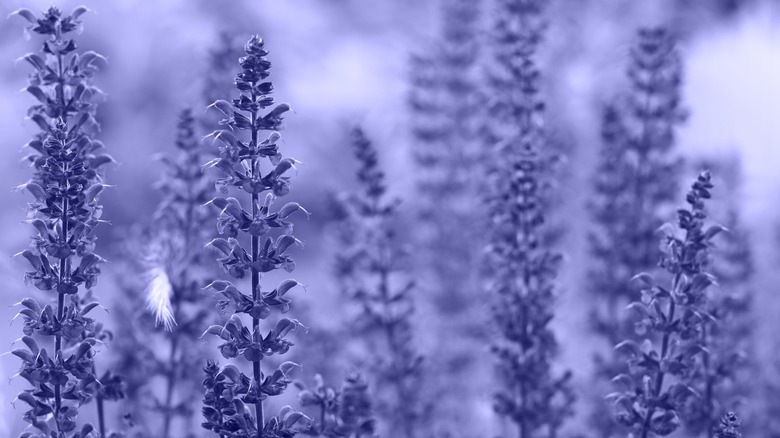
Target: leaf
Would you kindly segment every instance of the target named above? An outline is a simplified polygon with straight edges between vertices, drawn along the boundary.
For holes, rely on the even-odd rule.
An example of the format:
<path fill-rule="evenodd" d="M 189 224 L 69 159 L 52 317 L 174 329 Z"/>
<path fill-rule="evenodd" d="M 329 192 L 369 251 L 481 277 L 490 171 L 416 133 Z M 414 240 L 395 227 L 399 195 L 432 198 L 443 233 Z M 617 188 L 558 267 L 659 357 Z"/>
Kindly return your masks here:
<path fill-rule="evenodd" d="M 614 348 L 615 351 L 626 351 L 631 353 L 637 356 L 641 351 L 639 346 L 635 341 L 631 340 L 624 340 L 616 345 Z"/>
<path fill-rule="evenodd" d="M 231 246 L 227 240 L 223 238 L 216 238 L 206 243 L 205 247 L 211 246 L 217 249 L 225 255 L 229 255 L 232 251 Z M 216 284 L 219 282 L 215 282 L 210 285 L 206 287 Z"/>
<path fill-rule="evenodd" d="M 228 364 L 221 369 L 217 376 L 223 375 L 235 383 L 240 381 L 241 373 L 238 368 L 234 365 Z"/>
<path fill-rule="evenodd" d="M 102 184 L 94 184 L 85 190 L 84 193 L 85 201 L 90 205 L 96 198 L 104 189 L 108 187 L 113 187 L 106 184 Z"/>
<path fill-rule="evenodd" d="M 93 61 L 100 60 L 107 64 L 108 62 L 107 58 L 93 51 L 87 51 L 81 55 L 79 62 L 79 68 L 83 70 L 87 67 L 92 65 Z"/>
<path fill-rule="evenodd" d="M 109 163 L 115 162 L 115 160 L 110 155 L 106 154 L 99 154 L 92 159 L 92 166 L 96 168 Z"/>
<path fill-rule="evenodd" d="M 275 168 L 272 173 L 272 178 L 277 178 L 282 175 L 290 169 L 294 169 L 297 161 L 291 158 L 283 158 L 278 164 Z"/>
<path fill-rule="evenodd" d="M 278 286 L 276 290 L 277 290 L 279 296 L 283 296 L 285 294 L 291 289 L 296 286 L 300 285 L 303 286 L 298 281 L 290 279 L 284 281 Z"/>
<path fill-rule="evenodd" d="M 16 187 L 16 190 L 21 190 L 25 189 L 31 193 L 39 202 L 45 202 L 47 195 L 45 191 L 38 183 L 34 182 L 30 182 Z"/>
<path fill-rule="evenodd" d="M 226 340 L 230 339 L 224 331 L 224 327 L 222 326 L 216 325 L 212 325 L 207 328 L 207 330 L 199 337 L 202 338 L 208 334 L 215 335 L 220 337 Z"/>
<path fill-rule="evenodd" d="M 88 304 L 78 313 L 83 316 L 87 314 L 92 310 L 95 308 L 100 306 L 98 302 L 93 302 Z"/>
<path fill-rule="evenodd" d="M 284 428 L 290 428 L 300 422 L 304 428 L 308 427 L 312 420 L 301 412 L 296 411 L 290 413 L 284 417 Z"/>
<path fill-rule="evenodd" d="M 621 384 L 627 388 L 625 389 L 632 389 L 636 386 L 633 378 L 627 374 L 622 373 L 610 379 L 613 384 Z"/>
<path fill-rule="evenodd" d="M 727 228 L 720 225 L 712 225 L 704 232 L 704 236 L 705 240 L 709 240 L 717 235 L 722 232 L 729 232 L 731 231 Z"/>
<path fill-rule="evenodd" d="M 278 369 L 286 376 L 290 374 L 291 372 L 297 368 L 300 368 L 300 365 L 296 363 L 290 361 L 286 361 L 280 365 Z"/>
<path fill-rule="evenodd" d="M 48 123 L 45 118 L 41 115 L 39 114 L 35 114 L 30 117 L 31 121 L 32 120 L 38 125 L 41 130 L 48 133 L 51 129 Z"/>
<path fill-rule="evenodd" d="M 42 309 L 41 308 L 37 301 L 31 298 L 24 298 L 19 302 L 14 304 L 14 306 L 22 305 L 23 306 L 37 313 L 40 313 Z"/>
<path fill-rule="evenodd" d="M 22 60 L 26 61 L 32 65 L 36 69 L 41 72 L 47 69 L 47 65 L 42 57 L 34 53 L 29 53 L 24 55 L 17 60 Z"/>
<path fill-rule="evenodd" d="M 302 243 L 298 240 L 292 236 L 288 235 L 282 235 L 277 239 L 276 244 L 276 248 L 277 254 L 283 254 L 290 246 L 294 244 L 298 244 L 302 245 Z"/>
<path fill-rule="evenodd" d="M 297 321 L 291 320 L 286 318 L 282 318 L 277 324 L 273 330 L 275 337 L 279 338 L 283 338 L 285 336 L 299 325 Z"/>
<path fill-rule="evenodd" d="M 16 15 L 20 16 L 24 18 L 29 22 L 32 24 L 36 24 L 36 18 L 33 12 L 28 9 L 24 8 L 21 8 L 14 11 L 8 15 L 8 19 Z"/>
<path fill-rule="evenodd" d="M 230 117 L 235 113 L 235 111 L 231 103 L 230 103 L 225 100 L 218 100 L 207 106 L 206 110 L 213 108 L 217 109 L 225 115 L 225 116 Z"/>
<path fill-rule="evenodd" d="M 286 218 L 297 211 L 302 211 L 308 218 L 311 214 L 296 202 L 291 202 L 286 204 L 280 209 L 278 213 L 280 218 Z"/>
<path fill-rule="evenodd" d="M 279 117 L 284 113 L 292 109 L 289 104 L 283 103 L 276 106 L 276 107 L 263 117 L 263 119 L 268 120 Z"/>
<path fill-rule="evenodd" d="M 34 86 L 29 86 L 25 88 L 25 90 L 35 97 L 38 101 L 44 104 L 46 104 L 49 100 L 48 96 L 42 91 L 40 87 Z"/>
<path fill-rule="evenodd" d="M 80 16 L 87 12 L 90 12 L 91 10 L 84 6 L 78 6 L 80 7 L 75 8 L 71 14 L 71 16 L 73 20 L 77 20 Z"/>
<path fill-rule="evenodd" d="M 237 140 L 233 133 L 227 130 L 217 130 L 204 137 L 204 139 L 211 137 L 213 137 L 215 141 L 220 140 L 223 144 L 234 147 L 237 146 L 238 141 Z"/>
<path fill-rule="evenodd" d="M 631 281 L 640 281 L 649 287 L 653 287 L 655 283 L 653 277 L 649 273 L 643 272 L 636 275 L 631 278 Z"/>

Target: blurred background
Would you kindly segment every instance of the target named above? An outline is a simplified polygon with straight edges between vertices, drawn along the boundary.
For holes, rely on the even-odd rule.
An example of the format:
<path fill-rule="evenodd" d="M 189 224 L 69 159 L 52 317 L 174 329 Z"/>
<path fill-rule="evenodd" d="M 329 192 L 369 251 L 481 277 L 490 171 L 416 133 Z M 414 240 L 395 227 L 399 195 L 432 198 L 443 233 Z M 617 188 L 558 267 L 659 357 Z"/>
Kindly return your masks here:
<path fill-rule="evenodd" d="M 97 251 L 109 260 L 96 292 L 109 313 L 98 316 L 113 328 L 115 309 L 131 302 L 124 277 L 145 274 L 132 266 L 135 254 L 127 249 L 133 228 L 147 224 L 161 197 L 154 187 L 162 169 L 154 154 L 172 153 L 179 110 L 192 107 L 199 117 L 213 91 L 215 52 L 225 49 L 225 41 L 232 41 L 237 54 L 250 34 L 261 34 L 270 53 L 276 100 L 291 104 L 282 143 L 283 152 L 301 161 L 290 198 L 304 205 L 312 216 L 296 225 L 297 236 L 306 246 L 298 251 L 296 276 L 308 289 L 296 297 L 296 305 L 306 313 L 297 316 L 310 330 L 296 336 L 302 349 L 318 336 L 341 325 L 339 282 L 334 277 L 329 201 L 334 194 L 355 189 L 355 167 L 347 131 L 360 124 L 376 145 L 391 194 L 401 199 L 398 232 L 404 240 L 414 237 L 417 190 L 409 105 L 411 57 L 429 50 L 440 35 L 444 0 L 334 0 L 248 1 L 168 0 L 160 2 L 64 0 L 56 4 L 67 12 L 81 3 L 95 11 L 85 16 L 85 30 L 78 38 L 81 50 L 96 50 L 109 59 L 95 81 L 108 97 L 99 107 L 100 137 L 116 160 L 106 179 L 115 187 L 104 194 L 105 217 L 112 224 L 101 229 Z M 589 338 L 584 285 L 587 280 L 586 203 L 598 155 L 601 107 L 624 87 L 628 52 L 639 26 L 664 24 L 677 33 L 684 67 L 683 101 L 691 116 L 678 132 L 677 151 L 692 163 L 722 159 L 740 166 L 741 181 L 735 197 L 751 239 L 756 267 L 754 278 L 757 355 L 769 363 L 773 358 L 780 301 L 777 297 L 780 201 L 780 150 L 775 143 L 780 133 L 780 2 L 765 0 L 657 0 L 637 2 L 614 0 L 556 0 L 547 9 L 548 30 L 539 54 L 548 125 L 567 147 L 566 175 L 558 187 L 563 200 L 556 216 L 579 219 L 566 222 L 567 231 L 560 246 L 565 254 L 554 329 L 561 345 L 559 366 L 573 369 L 576 387 L 588 387 L 593 370 L 589 358 L 602 345 Z M 41 294 L 22 282 L 23 262 L 11 256 L 27 246 L 30 232 L 23 222 L 27 197 L 11 189 L 30 178 L 20 150 L 38 128 L 24 117 L 32 98 L 19 90 L 26 86 L 27 65 L 14 60 L 37 48 L 37 42 L 24 40 L 20 19 L 0 20 L 0 131 L 2 135 L 0 186 L 8 191 L 1 195 L 0 274 L 4 286 L 0 301 L 9 321 L 17 311 L 10 306 L 29 294 Z M 468 393 L 469 412 L 455 418 L 477 437 L 501 433 L 490 407 L 492 357 L 486 344 L 477 341 L 470 350 L 475 359 L 468 371 L 478 383 Z M 0 436 L 14 436 L 24 428 L 20 407 L 11 402 L 25 383 L 15 377 L 19 360 L 7 354 L 0 359 Z M 437 345 L 456 341 L 435 330 L 435 305 L 426 302 L 424 280 L 419 283 L 419 347 L 430 369 L 438 367 Z M 303 380 L 317 373 L 331 373 L 337 382 L 350 364 L 339 341 L 329 347 L 321 342 L 327 371 L 303 360 Z M 49 1 L 1 0 L 0 18 L 19 8 L 46 10 Z M 574 437 L 589 421 L 585 396 L 567 430 Z M 8 346 L 21 335 L 18 321 L 0 331 L 0 344 Z M 491 1 L 473 0 L 481 11 L 479 20 L 490 21 Z M 216 76 L 228 93 L 235 70 L 229 63 L 227 72 Z M 109 344 L 99 355 L 114 355 Z"/>

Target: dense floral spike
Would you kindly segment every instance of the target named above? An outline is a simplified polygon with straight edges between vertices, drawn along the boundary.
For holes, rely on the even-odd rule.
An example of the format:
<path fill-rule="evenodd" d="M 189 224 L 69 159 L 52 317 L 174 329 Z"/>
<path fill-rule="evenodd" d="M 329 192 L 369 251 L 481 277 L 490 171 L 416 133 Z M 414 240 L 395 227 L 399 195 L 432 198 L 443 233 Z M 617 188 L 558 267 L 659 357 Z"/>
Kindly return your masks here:
<path fill-rule="evenodd" d="M 376 429 L 376 420 L 373 416 L 373 404 L 366 380 L 359 373 L 350 373 L 344 380 L 341 389 L 337 391 L 325 385 L 321 376 L 316 374 L 314 387 L 308 388 L 300 382 L 295 383 L 300 388 L 299 399 L 300 404 L 305 407 L 311 406 L 318 412 L 319 418 L 313 421 L 311 428 L 305 432 L 307 435 L 332 438 L 377 438 Z"/>
<path fill-rule="evenodd" d="M 482 101 L 478 92 L 478 43 L 480 12 L 483 2 L 476 0 L 448 0 L 441 3 L 441 28 L 435 41 L 423 52 L 415 54 L 411 60 L 409 103 L 413 138 L 413 157 L 418 169 L 415 173 L 419 197 L 414 206 L 419 213 L 418 229 L 420 274 L 440 318 L 435 323 L 437 333 L 457 336 L 461 342 L 436 342 L 437 350 L 432 352 L 438 359 L 443 372 L 428 378 L 440 397 L 435 407 L 437 422 L 455 432 L 464 432 L 471 424 L 466 420 L 480 401 L 470 395 L 478 391 L 483 382 L 473 378 L 475 362 L 472 353 L 486 336 L 480 328 L 478 282 L 479 252 L 485 243 L 476 226 L 466 227 L 462 224 L 478 224 L 485 219 L 471 203 L 481 193 L 479 183 L 483 180 L 475 163 L 480 158 L 477 129 Z"/>
<path fill-rule="evenodd" d="M 220 253 L 218 263 L 228 275 L 236 279 L 251 278 L 251 293 L 244 293 L 230 281 L 214 281 L 207 288 L 220 298 L 218 304 L 221 311 L 233 313 L 223 325 L 213 325 L 204 333 L 219 337 L 224 341 L 218 348 L 226 359 L 241 357 L 252 364 L 252 377 L 246 376 L 231 364 L 221 369 L 212 362 L 206 368 L 203 427 L 219 435 L 237 438 L 272 438 L 293 436 L 298 428 L 308 428 L 308 418 L 287 408 L 278 415 L 265 418 L 263 402 L 268 397 L 282 394 L 291 381 L 289 377 L 297 364 L 285 362 L 267 376 L 261 371 L 261 363 L 267 356 L 285 354 L 293 344 L 286 336 L 300 324 L 296 320 L 280 318 L 264 336 L 261 331 L 260 322 L 269 318 L 273 312 L 286 313 L 290 308 L 291 299 L 284 296 L 299 283 L 294 280 L 286 280 L 273 290 L 263 291 L 260 285 L 261 275 L 281 268 L 290 273 L 296 266 L 287 250 L 300 242 L 292 236 L 293 226 L 291 216 L 297 212 L 307 213 L 299 204 L 291 202 L 272 212 L 271 207 L 275 199 L 289 193 L 290 178 L 286 173 L 294 167 L 295 160 L 282 157 L 277 146 L 283 114 L 291 108 L 285 103 L 274 105 L 271 82 L 265 80 L 269 75 L 270 64 L 262 39 L 254 35 L 244 47 L 246 55 L 238 60 L 242 71 L 236 76 L 235 85 L 241 94 L 231 101 L 219 100 L 210 105 L 223 113 L 225 117 L 220 123 L 227 128 L 212 132 L 211 137 L 220 142 L 219 156 L 204 167 L 220 169 L 221 175 L 215 183 L 219 193 L 228 196 L 231 190 L 248 196 L 250 206 L 248 212 L 237 197 L 217 197 L 209 202 L 218 209 L 217 230 L 225 237 L 212 240 L 208 245 Z M 268 138 L 261 141 L 258 135 L 263 131 L 272 131 Z M 251 317 L 251 327 L 244 324 L 241 314 Z M 247 251 L 242 240 L 248 240 L 251 248 Z M 263 163 L 267 160 L 270 165 L 264 174 Z M 248 411 L 247 406 L 254 406 L 254 415 Z M 242 131 L 250 136 L 242 140 Z"/>
<path fill-rule="evenodd" d="M 593 182 L 595 193 L 589 207 L 596 226 L 588 236 L 592 263 L 588 277 L 588 291 L 594 297 L 591 319 L 594 331 L 612 345 L 624 339 L 635 337 L 633 326 L 622 309 L 631 301 L 630 275 L 635 272 L 653 270 L 657 261 L 656 229 L 664 222 L 661 215 L 676 200 L 682 162 L 673 156 L 675 129 L 686 118 L 680 102 L 681 64 L 675 42 L 665 29 L 640 29 L 637 43 L 631 52 L 631 61 L 628 72 L 632 91 L 622 101 L 605 107 L 602 117 L 602 142 L 597 169 Z M 606 414 L 609 406 L 599 402 L 592 418 L 592 425 L 605 437 L 619 432 Z M 597 373 L 604 381 L 625 368 L 614 354 L 597 356 Z"/>
<path fill-rule="evenodd" d="M 718 280 L 718 287 L 712 287 L 708 296 L 708 311 L 716 320 L 706 320 L 702 334 L 702 342 L 708 349 L 702 356 L 702 364 L 696 371 L 695 388 L 701 395 L 701 399 L 693 402 L 685 408 L 685 425 L 688 432 L 697 436 L 712 436 L 723 411 L 737 408 L 753 396 L 755 364 L 753 342 L 755 316 L 752 311 L 753 295 L 752 281 L 755 270 L 753 252 L 748 234 L 740 218 L 738 187 L 739 183 L 738 168 L 732 163 L 712 163 L 720 175 L 727 175 L 720 179 L 727 190 L 725 208 L 719 208 L 712 212 L 711 217 L 718 217 L 729 232 L 723 234 L 713 252 L 712 272 Z"/>
<path fill-rule="evenodd" d="M 489 83 L 500 96 L 491 110 L 495 116 L 495 123 L 490 128 L 491 137 L 495 143 L 494 162 L 490 164 L 492 181 L 490 207 L 492 226 L 488 258 L 493 316 L 500 335 L 491 347 L 498 360 L 499 389 L 496 393 L 494 406 L 495 412 L 514 423 L 519 437 L 555 436 L 567 417 L 571 416 L 574 397 L 570 385 L 570 372 L 555 377 L 552 368 L 557 349 L 557 343 L 549 325 L 554 316 L 554 282 L 558 272 L 561 256 L 548 250 L 544 234 L 548 187 L 544 176 L 550 165 L 550 151 L 545 149 L 549 144 L 542 125 L 543 104 L 539 95 L 539 72 L 534 61 L 537 46 L 541 38 L 541 14 L 545 1 L 500 1 L 495 26 L 496 52 Z"/>
<path fill-rule="evenodd" d="M 701 396 L 694 388 L 698 382 L 697 368 L 701 357 L 707 350 L 701 333 L 713 317 L 708 311 L 707 290 L 716 280 L 707 270 L 712 245 L 711 239 L 724 229 L 719 226 L 704 227 L 706 216 L 704 200 L 711 198 L 712 183 L 709 172 L 703 172 L 693 184 L 686 197 L 689 208 L 678 210 L 677 227 L 682 235 L 670 225 L 663 227 L 665 235 L 662 241 L 663 256 L 659 265 L 671 278 L 669 287 L 659 285 L 649 273 L 638 274 L 635 278 L 644 285 L 641 300 L 631 303 L 630 307 L 639 317 L 635 324 L 638 332 L 645 338 L 641 344 L 629 337 L 614 348 L 628 356 L 628 372 L 616 376 L 612 381 L 625 387 L 624 391 L 611 394 L 607 397 L 614 402 L 618 422 L 629 427 L 641 438 L 668 435 L 680 426 L 680 411 L 692 398 Z"/>
<path fill-rule="evenodd" d="M 34 151 L 28 158 L 34 171 L 33 180 L 19 187 L 31 192 L 35 199 L 29 205 L 32 225 L 37 232 L 29 248 L 20 254 L 30 262 L 32 269 L 25 274 L 25 279 L 41 290 L 57 294 L 57 307 L 28 298 L 21 301 L 25 335 L 22 339 L 27 348 L 12 351 L 24 361 L 20 373 L 33 387 L 17 397 L 31 406 L 24 417 L 38 432 L 24 432 L 24 437 L 94 437 L 97 432 L 106 437 L 102 400 L 123 397 L 122 379 L 107 372 L 98 378 L 94 362 L 95 344 L 110 339 L 111 334 L 87 315 L 99 305 L 91 299 L 90 289 L 96 285 L 103 259 L 95 253 L 95 228 L 101 221 L 102 208 L 97 200 L 106 185 L 102 183 L 101 167 L 112 161 L 101 143 L 93 138 L 97 125 L 95 118 L 97 106 L 94 97 L 101 93 L 93 84 L 93 77 L 98 69 L 95 62 L 103 57 L 94 52 L 78 53 L 75 41 L 68 36 L 81 27 L 80 17 L 88 10 L 81 6 L 68 15 L 53 6 L 39 17 L 24 8 L 13 13 L 30 22 L 27 30 L 45 37 L 40 54 L 30 53 L 20 58 L 31 64 L 34 69 L 26 89 L 38 102 L 28 110 L 28 116 L 41 130 L 27 146 Z M 78 407 L 95 399 L 99 422 L 97 431 L 91 424 L 77 426 Z M 53 352 L 39 345 L 40 337 L 53 337 Z"/>
<path fill-rule="evenodd" d="M 387 435 L 408 438 L 419 436 L 427 425 L 422 423 L 421 391 L 422 387 L 422 358 L 415 348 L 415 328 L 412 320 L 415 304 L 411 295 L 415 289 L 414 283 L 402 275 L 409 267 L 409 254 L 402 249 L 393 227 L 397 219 L 397 200 L 387 200 L 385 194 L 387 190 L 384 173 L 379 167 L 377 152 L 361 129 L 357 128 L 352 131 L 354 152 L 359 164 L 357 174 L 361 192 L 349 197 L 344 204 L 345 215 L 340 234 L 340 249 L 336 262 L 336 274 L 344 290 L 359 311 L 351 329 L 365 345 L 371 357 L 369 363 L 373 385 L 378 391 L 378 410 L 389 428 Z"/>

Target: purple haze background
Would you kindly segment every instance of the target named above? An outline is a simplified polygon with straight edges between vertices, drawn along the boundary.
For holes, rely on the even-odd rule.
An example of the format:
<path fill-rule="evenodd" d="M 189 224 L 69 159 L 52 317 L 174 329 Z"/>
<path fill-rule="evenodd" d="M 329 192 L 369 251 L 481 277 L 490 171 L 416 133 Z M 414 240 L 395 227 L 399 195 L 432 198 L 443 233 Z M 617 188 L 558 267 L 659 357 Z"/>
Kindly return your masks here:
<path fill-rule="evenodd" d="M 283 147 L 304 164 L 296 180 L 294 197 L 314 213 L 312 219 L 300 227 L 299 236 L 307 245 L 299 257 L 298 279 L 310 287 L 301 300 L 328 307 L 337 299 L 326 240 L 317 217 L 321 216 L 327 191 L 350 189 L 354 165 L 342 152 L 347 149 L 346 128 L 360 122 L 374 139 L 389 176 L 390 190 L 408 200 L 415 197 L 411 167 L 408 111 L 406 104 L 409 53 L 423 49 L 438 29 L 438 2 L 418 0 L 296 0 L 240 1 L 174 0 L 143 2 L 138 0 L 88 1 L 58 1 L 65 11 L 83 3 L 98 14 L 87 16 L 80 47 L 98 50 L 110 60 L 97 82 L 110 98 L 99 109 L 103 140 L 118 162 L 107 178 L 116 187 L 104 197 L 105 214 L 113 226 L 103 228 L 99 246 L 110 261 L 121 261 L 124 230 L 149 218 L 159 198 L 152 187 L 161 167 L 150 157 L 171 149 L 178 110 L 186 106 L 203 107 L 201 90 L 208 53 L 223 30 L 242 36 L 258 33 L 266 40 L 274 67 L 272 75 L 278 100 L 290 103 L 296 113 L 288 117 Z M 678 150 L 688 157 L 725 156 L 740 160 L 743 167 L 742 206 L 757 254 L 757 308 L 761 310 L 758 334 L 771 338 L 777 331 L 777 239 L 780 149 L 774 144 L 780 135 L 780 9 L 777 2 L 749 2 L 734 13 L 721 15 L 683 1 L 560 0 L 553 2 L 549 37 L 542 50 L 550 123 L 571 144 L 570 177 L 562 188 L 566 199 L 564 217 L 584 217 L 585 186 L 593 169 L 598 148 L 599 104 L 610 97 L 622 80 L 629 41 L 636 26 L 671 21 L 684 30 L 685 81 L 684 98 L 692 117 L 680 131 Z M 29 231 L 23 220 L 26 197 L 10 189 L 29 179 L 19 150 L 36 129 L 33 123 L 22 119 L 32 98 L 18 91 L 25 86 L 26 68 L 13 60 L 35 48 L 21 38 L 22 26 L 15 21 L 1 19 L 17 8 L 46 9 L 50 1 L 3 0 L 0 4 L 0 124 L 2 134 L 0 196 L 3 208 L 0 218 L 0 278 L 4 286 L 0 305 L 9 321 L 15 312 L 10 306 L 31 291 L 20 278 L 24 263 L 10 256 L 26 247 Z M 590 345 L 585 329 L 584 294 L 579 290 L 586 257 L 584 222 L 573 221 L 564 246 L 566 253 L 559 313 L 554 323 L 562 345 L 562 364 L 578 364 L 579 385 L 587 384 Z M 7 355 L 0 360 L 0 437 L 18 433 L 23 424 L 11 403 L 23 382 L 12 378 L 18 367 L 17 358 Z M 98 293 L 109 307 L 122 297 L 112 296 L 114 263 L 107 265 Z M 0 345 L 9 346 L 21 333 L 17 323 L 0 331 Z M 325 310 L 323 320 L 305 321 L 313 329 L 330 324 Z M 478 421 L 491 422 L 487 392 L 483 417 Z M 763 343 L 766 355 L 772 343 Z"/>

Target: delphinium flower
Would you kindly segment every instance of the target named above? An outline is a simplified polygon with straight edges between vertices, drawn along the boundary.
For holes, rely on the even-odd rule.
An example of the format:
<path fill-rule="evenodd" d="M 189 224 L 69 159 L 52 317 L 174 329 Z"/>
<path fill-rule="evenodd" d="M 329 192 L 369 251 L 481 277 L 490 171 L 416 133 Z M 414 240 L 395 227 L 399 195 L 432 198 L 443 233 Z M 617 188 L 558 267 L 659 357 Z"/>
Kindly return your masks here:
<path fill-rule="evenodd" d="M 702 365 L 696 371 L 696 389 L 701 396 L 685 409 L 686 430 L 693 435 L 713 437 L 715 427 L 720 421 L 722 412 L 727 409 L 738 409 L 751 397 L 755 367 L 753 346 L 751 341 L 754 330 L 754 316 L 752 312 L 754 263 L 749 236 L 741 219 L 739 205 L 739 181 L 738 168 L 734 165 L 738 160 L 727 163 L 709 163 L 709 167 L 717 169 L 723 185 L 727 187 L 724 206 L 715 210 L 710 216 L 722 218 L 720 222 L 730 231 L 719 236 L 718 244 L 713 250 L 712 271 L 718 281 L 717 287 L 711 288 L 708 297 L 708 311 L 715 319 L 706 320 L 702 332 L 702 343 L 708 348 L 702 355 Z"/>
<path fill-rule="evenodd" d="M 409 101 L 413 157 L 417 168 L 415 172 L 418 195 L 414 205 L 420 216 L 415 227 L 419 249 L 416 253 L 418 275 L 436 311 L 435 332 L 457 336 L 460 342 L 437 342 L 436 350 L 431 353 L 439 358 L 440 378 L 430 376 L 428 385 L 439 394 L 434 417 L 441 427 L 462 432 L 470 425 L 466 420 L 480 400 L 470 395 L 478 391 L 483 382 L 472 377 L 482 374 L 475 371 L 474 351 L 485 337 L 479 315 L 479 253 L 485 242 L 478 231 L 478 222 L 484 219 L 471 201 L 479 196 L 480 174 L 476 163 L 481 145 L 477 132 L 482 102 L 478 92 L 479 24 L 483 2 L 476 0 L 448 0 L 441 3 L 441 27 L 435 40 L 411 57 Z"/>
<path fill-rule="evenodd" d="M 23 437 L 85 437 L 106 436 L 102 400 L 119 398 L 123 395 L 121 379 L 107 372 L 98 378 L 94 360 L 96 343 L 109 339 L 110 334 L 88 314 L 99 305 L 91 297 L 90 290 L 96 285 L 103 259 L 95 253 L 95 229 L 101 221 L 102 208 L 97 198 L 106 186 L 102 181 L 102 166 L 112 161 L 94 135 L 97 129 L 95 96 L 100 94 L 93 81 L 100 55 L 90 51 L 78 54 L 76 42 L 69 36 L 81 27 L 80 17 L 88 10 L 81 6 L 68 15 L 53 6 L 39 17 L 25 8 L 13 13 L 29 21 L 27 30 L 45 37 L 40 54 L 30 53 L 21 58 L 34 67 L 26 89 L 38 102 L 28 110 L 28 116 L 41 130 L 27 146 L 33 151 L 28 157 L 33 170 L 33 180 L 21 186 L 35 197 L 29 205 L 29 222 L 36 231 L 29 248 L 19 254 L 31 263 L 32 270 L 25 273 L 25 280 L 48 294 L 56 294 L 56 304 L 44 304 L 32 298 L 22 299 L 20 315 L 24 317 L 24 343 L 27 348 L 12 351 L 24 361 L 19 374 L 33 386 L 17 396 L 30 406 L 23 418 L 33 427 Z M 98 410 L 98 429 L 88 423 L 78 427 L 77 416 L 80 406 L 95 399 Z M 41 344 L 44 339 L 52 342 L 51 348 Z"/>
<path fill-rule="evenodd" d="M 678 429 L 681 423 L 681 411 L 692 399 L 701 397 L 694 388 L 700 383 L 700 375 L 696 372 L 707 346 L 703 342 L 702 332 L 713 317 L 709 312 L 707 296 L 708 289 L 716 280 L 707 270 L 713 243 L 711 239 L 724 229 L 717 225 L 705 227 L 705 201 L 711 197 L 712 182 L 709 172 L 701 172 L 685 197 L 689 207 L 678 210 L 677 230 L 671 225 L 664 226 L 661 247 L 664 253 L 659 265 L 667 274 L 669 285 L 664 285 L 649 273 L 638 274 L 634 279 L 643 285 L 641 300 L 631 303 L 629 307 L 638 317 L 634 323 L 643 340 L 636 342 L 633 335 L 614 347 L 627 358 L 628 371 L 614 377 L 613 382 L 624 389 L 606 397 L 614 403 L 617 422 L 626 426 L 638 437 L 666 436 Z"/>
<path fill-rule="evenodd" d="M 495 412 L 515 426 L 517 436 L 524 438 L 535 436 L 556 436 L 566 418 L 572 415 L 574 396 L 570 386 L 570 371 L 557 375 L 553 370 L 558 344 L 549 325 L 554 316 L 555 287 L 561 256 L 551 251 L 544 237 L 547 201 L 550 191 L 547 173 L 554 158 L 543 125 L 543 105 L 539 91 L 540 72 L 534 60 L 541 37 L 543 1 L 499 1 L 494 27 L 495 57 L 489 78 L 491 88 L 498 96 L 490 110 L 495 119 L 491 124 L 490 134 L 494 144 L 489 165 L 491 182 L 489 189 L 490 237 L 487 260 L 490 299 L 496 334 L 492 348 L 497 360 L 498 379 L 494 405 Z"/>
<path fill-rule="evenodd" d="M 311 407 L 316 413 L 310 429 L 304 433 L 308 435 L 332 438 L 376 438 L 376 420 L 373 415 L 373 403 L 366 379 L 361 374 L 353 372 L 346 376 L 339 391 L 327 386 L 320 375 L 315 375 L 315 385 L 310 388 L 300 382 L 295 382 L 301 391 L 298 398 L 302 407 Z"/>
<path fill-rule="evenodd" d="M 306 213 L 298 203 L 289 202 L 277 210 L 271 208 L 277 198 L 287 195 L 290 189 L 290 172 L 296 160 L 282 157 L 278 147 L 283 114 L 291 108 L 286 104 L 274 104 L 272 83 L 268 80 L 270 66 L 263 40 L 254 35 L 244 46 L 245 55 L 239 59 L 240 71 L 234 81 L 240 95 L 231 101 L 219 100 L 211 104 L 226 116 L 220 123 L 226 128 L 214 131 L 211 136 L 220 143 L 218 157 L 204 167 L 218 169 L 221 173 L 215 184 L 220 195 L 208 203 L 218 209 L 217 230 L 224 237 L 213 239 L 208 245 L 220 253 L 217 262 L 230 277 L 237 279 L 250 278 L 250 292 L 244 292 L 230 281 L 216 280 L 206 287 L 219 297 L 218 305 L 220 311 L 232 313 L 223 325 L 211 325 L 204 334 L 214 335 L 224 341 L 219 346 L 220 354 L 227 359 L 238 358 L 251 364 L 252 373 L 249 377 L 232 364 L 222 367 L 211 361 L 205 366 L 203 427 L 222 437 L 241 438 L 270 438 L 294 436 L 299 428 L 308 429 L 308 418 L 286 406 L 277 416 L 265 416 L 264 403 L 267 398 L 282 394 L 290 382 L 290 375 L 298 365 L 287 361 L 272 371 L 262 369 L 263 360 L 271 356 L 285 354 L 293 344 L 287 337 L 300 323 L 295 319 L 277 318 L 266 333 L 260 325 L 275 313 L 288 313 L 291 301 L 287 293 L 299 283 L 294 280 L 285 280 L 272 290 L 262 290 L 260 280 L 262 275 L 280 269 L 290 272 L 296 267 L 287 249 L 300 242 L 292 235 L 293 227 L 292 216 L 298 212 Z M 267 139 L 261 139 L 260 134 L 269 131 Z M 237 197 L 229 196 L 233 191 Z"/>
<path fill-rule="evenodd" d="M 423 411 L 421 395 L 422 385 L 422 358 L 416 348 L 416 327 L 412 324 L 415 305 L 412 295 L 416 284 L 403 273 L 409 268 L 409 256 L 399 241 L 394 224 L 397 220 L 398 200 L 388 199 L 384 172 L 379 167 L 377 151 L 361 129 L 357 128 L 352 131 L 354 152 L 358 162 L 357 174 L 360 191 L 350 196 L 344 204 L 346 212 L 344 232 L 341 236 L 336 263 L 336 274 L 341 286 L 359 313 L 350 324 L 355 338 L 363 342 L 370 357 L 367 361 L 372 386 L 377 389 L 378 413 L 385 422 L 388 436 L 410 438 L 424 435 Z"/>
<path fill-rule="evenodd" d="M 595 193 L 588 206 L 595 224 L 588 237 L 592 262 L 589 268 L 587 290 L 593 297 L 591 318 L 594 332 L 612 346 L 623 339 L 635 337 L 634 329 L 623 309 L 631 300 L 631 273 L 653 270 L 657 261 L 656 231 L 663 222 L 664 211 L 670 209 L 678 191 L 681 162 L 674 156 L 675 130 L 686 116 L 680 104 L 681 63 L 674 39 L 662 28 L 640 29 L 637 42 L 631 53 L 628 74 L 632 91 L 619 103 L 606 105 L 602 116 L 601 147 L 597 169 L 593 182 Z M 608 417 L 609 406 L 603 402 L 599 390 L 591 424 L 599 436 L 612 436 L 620 430 Z M 605 382 L 625 366 L 612 354 L 599 353 L 596 358 L 596 374 Z"/>

